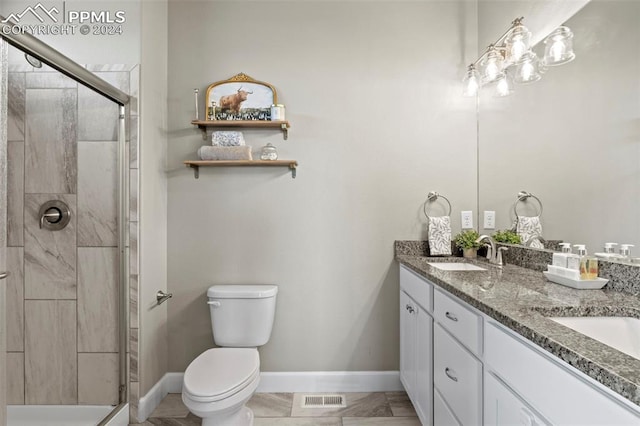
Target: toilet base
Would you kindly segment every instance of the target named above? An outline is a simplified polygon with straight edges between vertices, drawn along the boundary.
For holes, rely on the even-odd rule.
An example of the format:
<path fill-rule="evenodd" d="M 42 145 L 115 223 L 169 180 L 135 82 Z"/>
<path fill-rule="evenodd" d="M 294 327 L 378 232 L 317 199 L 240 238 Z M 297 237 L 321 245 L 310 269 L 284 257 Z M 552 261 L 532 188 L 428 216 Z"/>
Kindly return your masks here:
<path fill-rule="evenodd" d="M 202 418 L 202 426 L 252 426 L 254 417 L 253 411 L 249 408 L 244 405 L 240 410 L 226 417 Z"/>

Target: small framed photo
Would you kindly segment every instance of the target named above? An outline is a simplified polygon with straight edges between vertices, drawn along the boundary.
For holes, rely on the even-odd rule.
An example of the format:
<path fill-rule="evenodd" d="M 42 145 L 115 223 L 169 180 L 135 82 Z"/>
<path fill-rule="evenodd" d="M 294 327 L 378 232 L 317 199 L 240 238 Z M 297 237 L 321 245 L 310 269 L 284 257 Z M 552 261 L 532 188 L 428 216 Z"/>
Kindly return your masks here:
<path fill-rule="evenodd" d="M 207 103 L 207 120 L 235 120 L 258 121 L 271 121 L 271 105 L 277 104 L 277 96 L 275 88 L 270 84 L 255 80 L 242 72 L 226 80 L 219 81 L 210 85 L 207 89 L 206 97 Z"/>

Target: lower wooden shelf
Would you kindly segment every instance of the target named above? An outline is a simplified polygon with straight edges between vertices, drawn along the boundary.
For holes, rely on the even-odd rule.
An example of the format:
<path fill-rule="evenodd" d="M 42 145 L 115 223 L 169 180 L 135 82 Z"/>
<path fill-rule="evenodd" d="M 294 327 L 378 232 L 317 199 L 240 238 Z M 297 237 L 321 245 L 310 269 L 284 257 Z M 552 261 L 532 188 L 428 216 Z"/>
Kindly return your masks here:
<path fill-rule="evenodd" d="M 197 180 L 199 177 L 199 168 L 202 167 L 287 167 L 291 170 L 292 178 L 296 178 L 296 171 L 298 164 L 296 160 L 219 160 L 213 161 L 197 160 L 184 161 L 184 164 L 194 170 L 194 176 Z"/>

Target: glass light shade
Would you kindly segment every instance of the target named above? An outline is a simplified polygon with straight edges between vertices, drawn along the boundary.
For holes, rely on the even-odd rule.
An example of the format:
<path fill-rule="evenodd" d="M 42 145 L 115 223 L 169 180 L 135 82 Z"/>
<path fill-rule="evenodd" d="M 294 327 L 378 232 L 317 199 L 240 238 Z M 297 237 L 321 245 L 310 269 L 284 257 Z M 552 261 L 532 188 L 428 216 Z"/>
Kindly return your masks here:
<path fill-rule="evenodd" d="M 478 72 L 472 64 L 468 69 L 463 79 L 463 96 L 468 97 L 473 97 L 477 95 L 478 89 L 480 85 L 480 77 Z"/>
<path fill-rule="evenodd" d="M 541 75 L 539 67 L 539 61 L 537 55 L 533 52 L 526 52 L 523 56 L 521 61 L 517 64 L 514 77 L 514 82 L 521 84 L 531 83 L 537 81 L 541 79 Z"/>
<path fill-rule="evenodd" d="M 507 73 L 502 72 L 495 81 L 495 90 L 493 96 L 498 97 L 502 97 L 509 96 L 513 92 L 512 83 Z"/>
<path fill-rule="evenodd" d="M 545 46 L 545 53 L 543 61 L 548 66 L 554 66 L 563 64 L 572 61 L 575 57 L 573 50 L 573 34 L 569 28 L 565 26 L 561 26 L 555 30 L 544 40 Z"/>
<path fill-rule="evenodd" d="M 507 52 L 507 61 L 514 63 L 518 63 L 522 58 L 526 52 L 530 51 L 531 45 L 530 46 L 531 33 L 524 25 L 517 25 L 507 37 L 505 40 Z"/>
<path fill-rule="evenodd" d="M 502 55 L 494 46 L 491 46 L 489 51 L 485 59 L 482 63 L 483 82 L 488 83 L 495 82 L 503 71 L 503 67 L 504 63 Z"/>

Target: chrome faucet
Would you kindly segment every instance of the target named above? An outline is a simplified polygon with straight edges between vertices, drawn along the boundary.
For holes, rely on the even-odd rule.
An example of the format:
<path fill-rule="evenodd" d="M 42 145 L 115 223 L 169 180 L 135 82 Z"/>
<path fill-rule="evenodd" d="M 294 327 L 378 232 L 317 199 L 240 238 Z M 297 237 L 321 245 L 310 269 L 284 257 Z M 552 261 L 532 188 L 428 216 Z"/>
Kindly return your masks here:
<path fill-rule="evenodd" d="M 543 238 L 539 236 L 534 236 L 536 235 L 532 236 L 525 241 L 523 243 L 525 247 L 530 247 L 533 243 L 536 240 L 544 246 L 544 245 L 546 242 L 547 241 Z"/>
<path fill-rule="evenodd" d="M 488 235 L 481 235 L 476 241 L 476 243 L 481 243 L 487 240 L 488 244 L 483 245 L 487 247 L 487 253 L 486 257 L 489 261 L 491 263 L 501 267 L 504 265 L 502 257 L 502 252 L 508 249 L 505 247 L 500 247 L 496 249 L 496 244 L 492 237 Z"/>

